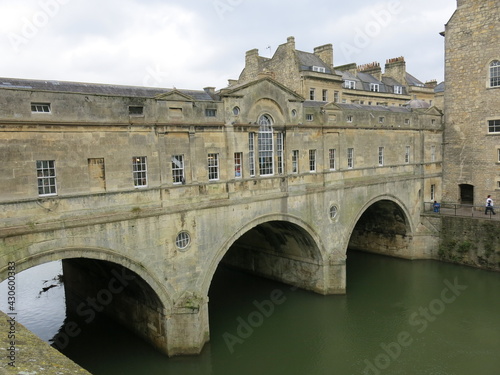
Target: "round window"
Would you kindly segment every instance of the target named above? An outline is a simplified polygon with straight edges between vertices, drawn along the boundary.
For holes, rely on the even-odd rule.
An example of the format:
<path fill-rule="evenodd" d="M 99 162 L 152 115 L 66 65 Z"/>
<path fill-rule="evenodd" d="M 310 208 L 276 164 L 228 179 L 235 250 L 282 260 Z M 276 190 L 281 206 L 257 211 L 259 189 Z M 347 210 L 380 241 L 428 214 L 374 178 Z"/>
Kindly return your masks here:
<path fill-rule="evenodd" d="M 181 250 L 185 250 L 190 244 L 191 240 L 189 233 L 188 233 L 184 231 L 178 234 L 176 240 L 176 244 L 177 248 Z"/>
<path fill-rule="evenodd" d="M 240 108 L 237 106 L 236 105 L 233 109 L 233 113 L 236 117 L 237 116 L 240 114 Z"/>
<path fill-rule="evenodd" d="M 334 205 L 330 207 L 330 213 L 329 211 L 330 217 L 330 219 L 335 219 L 338 213 L 338 207 Z"/>
<path fill-rule="evenodd" d="M 297 112 L 294 108 L 291 113 L 292 115 L 292 117 L 296 117 L 297 116 Z"/>

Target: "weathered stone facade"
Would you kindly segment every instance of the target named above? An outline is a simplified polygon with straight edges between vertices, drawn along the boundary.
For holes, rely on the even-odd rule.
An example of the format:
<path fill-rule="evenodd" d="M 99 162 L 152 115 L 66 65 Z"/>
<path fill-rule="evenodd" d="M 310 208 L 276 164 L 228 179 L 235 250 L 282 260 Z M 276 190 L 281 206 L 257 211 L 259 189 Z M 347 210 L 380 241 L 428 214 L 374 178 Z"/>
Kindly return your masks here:
<path fill-rule="evenodd" d="M 487 197 L 490 193 L 495 201 L 500 201 L 500 127 L 494 124 L 500 124 L 500 80 L 495 78 L 496 73 L 495 62 L 500 63 L 500 29 L 498 23 L 500 16 L 500 5 L 498 1 L 486 0 L 459 0 L 457 9 L 446 26 L 445 36 L 446 52 L 445 80 L 446 84 L 444 108 L 446 125 L 445 130 L 444 186 L 443 199 L 449 202 L 459 202 L 482 205 Z"/>
<path fill-rule="evenodd" d="M 3 182 L 0 187 L 0 265 L 16 262 L 18 271 L 53 260 L 63 259 L 74 294 L 91 295 L 106 289 L 107 279 L 115 272 L 131 272 L 136 280 L 127 291 L 119 294 L 105 310 L 169 355 L 198 353 L 209 338 L 208 315 L 208 292 L 213 275 L 221 261 L 321 294 L 345 293 L 345 263 L 347 247 L 368 245 L 367 250 L 410 259 L 433 257 L 432 248 L 437 248 L 435 232 L 419 220 L 424 201 L 439 199 L 441 174 L 442 113 L 437 108 L 386 107 L 309 101 L 277 81 L 265 76 L 215 92 L 211 89 L 193 91 L 6 79 L 0 80 L 0 128 Z M 141 316 L 147 316 L 147 323 L 133 324 Z M 382 217 L 372 214 L 380 209 L 386 213 Z M 6 268 L 0 268 L 0 279 L 5 277 Z"/>

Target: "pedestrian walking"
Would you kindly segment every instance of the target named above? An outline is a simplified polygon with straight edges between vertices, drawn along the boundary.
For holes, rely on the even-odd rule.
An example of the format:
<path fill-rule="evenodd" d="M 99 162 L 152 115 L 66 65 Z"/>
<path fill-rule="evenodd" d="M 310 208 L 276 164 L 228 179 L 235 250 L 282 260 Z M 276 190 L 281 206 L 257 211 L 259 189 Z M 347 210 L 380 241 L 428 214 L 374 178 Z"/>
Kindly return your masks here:
<path fill-rule="evenodd" d="M 485 212 L 485 216 L 490 210 L 493 215 L 497 214 L 494 211 L 493 204 L 494 206 L 493 201 L 490 194 L 489 196 L 488 194 L 486 201 Z"/>

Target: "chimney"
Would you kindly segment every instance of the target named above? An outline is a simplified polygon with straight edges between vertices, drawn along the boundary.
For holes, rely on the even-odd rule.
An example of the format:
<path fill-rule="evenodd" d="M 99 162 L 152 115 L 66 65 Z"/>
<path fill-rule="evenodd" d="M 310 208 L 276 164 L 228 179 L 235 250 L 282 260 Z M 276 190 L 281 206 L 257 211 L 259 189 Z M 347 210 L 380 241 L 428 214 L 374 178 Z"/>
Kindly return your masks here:
<path fill-rule="evenodd" d="M 240 77 L 240 81 L 246 82 L 256 78 L 258 74 L 259 70 L 259 49 L 253 49 L 246 52 L 245 67 Z"/>
<path fill-rule="evenodd" d="M 398 57 L 396 58 L 388 59 L 386 62 L 384 76 L 393 78 L 401 84 L 406 86 L 406 63 L 404 57 Z"/>
<path fill-rule="evenodd" d="M 380 63 L 376 62 L 371 63 L 358 66 L 358 72 L 366 73 L 371 75 L 375 77 L 377 80 L 381 81 L 382 79 L 382 70 L 380 66 Z"/>
<path fill-rule="evenodd" d="M 287 38 L 287 44 L 289 48 L 295 50 L 295 38 L 292 36 L 291 36 Z"/>
<path fill-rule="evenodd" d="M 320 58 L 326 65 L 332 69 L 333 69 L 333 63 L 334 59 L 333 52 L 333 45 L 331 44 L 327 44 L 325 45 L 319 46 L 314 48 L 314 54 Z"/>
<path fill-rule="evenodd" d="M 434 89 L 437 85 L 437 80 L 430 80 L 425 83 L 425 87 L 428 88 Z"/>

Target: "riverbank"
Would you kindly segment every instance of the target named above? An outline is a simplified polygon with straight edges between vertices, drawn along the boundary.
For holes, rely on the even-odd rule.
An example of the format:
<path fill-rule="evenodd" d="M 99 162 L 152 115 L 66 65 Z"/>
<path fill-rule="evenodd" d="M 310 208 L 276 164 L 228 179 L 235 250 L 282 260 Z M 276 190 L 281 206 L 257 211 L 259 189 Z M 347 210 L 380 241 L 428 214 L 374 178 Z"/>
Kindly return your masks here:
<path fill-rule="evenodd" d="M 79 366 L 45 342 L 18 322 L 14 322 L 13 318 L 0 311 L 0 340 L 1 360 L 0 375 L 8 374 L 53 375 L 68 375 L 72 374 L 85 375 L 91 375 L 89 372 Z"/>

